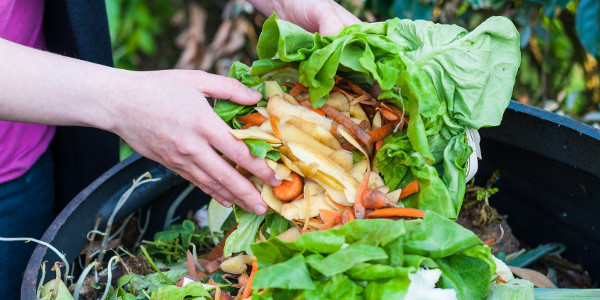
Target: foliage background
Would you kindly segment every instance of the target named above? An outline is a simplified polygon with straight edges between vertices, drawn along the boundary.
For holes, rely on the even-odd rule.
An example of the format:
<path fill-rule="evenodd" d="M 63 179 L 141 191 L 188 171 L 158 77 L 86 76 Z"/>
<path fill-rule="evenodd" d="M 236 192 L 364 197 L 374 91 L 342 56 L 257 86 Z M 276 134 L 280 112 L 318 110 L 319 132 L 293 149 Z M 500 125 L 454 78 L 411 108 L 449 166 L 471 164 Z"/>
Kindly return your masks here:
<path fill-rule="evenodd" d="M 515 23 L 521 35 L 522 61 L 513 94 L 513 99 L 577 119 L 600 128 L 600 76 L 598 64 L 600 37 L 600 0 L 336 0 L 362 20 L 372 22 L 394 17 L 429 20 L 440 23 L 455 24 L 471 30 L 489 16 L 500 15 L 508 17 Z M 265 17 L 259 13 L 245 0 L 219 1 L 215 0 L 106 0 L 114 59 L 117 67 L 138 70 L 149 70 L 173 68 L 198 69 L 225 75 L 232 61 L 239 60 L 249 64 L 257 58 L 255 49 L 260 29 Z"/>

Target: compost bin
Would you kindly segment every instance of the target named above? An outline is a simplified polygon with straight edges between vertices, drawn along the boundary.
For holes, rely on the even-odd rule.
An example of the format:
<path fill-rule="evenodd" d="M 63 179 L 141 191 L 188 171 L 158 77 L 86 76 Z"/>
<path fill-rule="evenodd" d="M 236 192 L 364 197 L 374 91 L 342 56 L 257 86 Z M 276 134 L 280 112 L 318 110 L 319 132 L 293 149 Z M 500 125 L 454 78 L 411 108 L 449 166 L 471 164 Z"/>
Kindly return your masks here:
<path fill-rule="evenodd" d="M 600 270 L 594 267 L 600 265 L 600 234 L 600 219 L 596 215 L 600 213 L 600 130 L 561 116 L 512 101 L 499 127 L 480 129 L 483 159 L 480 163 L 477 179 L 484 181 L 495 171 L 500 170 L 501 179 L 496 186 L 501 190 L 493 197 L 492 204 L 501 214 L 506 215 L 514 233 L 522 241 L 532 246 L 544 243 L 556 242 L 565 244 L 567 250 L 561 255 L 570 260 L 583 265 L 596 282 L 600 277 Z M 109 170 L 74 198 L 48 228 L 42 239 L 64 252 L 67 259 L 72 261 L 88 243 L 86 235 L 100 217 L 100 229 L 104 227 L 118 199 L 131 186 L 131 180 L 148 171 L 155 177 L 161 177 L 161 181 L 139 186 L 116 215 L 118 220 L 143 207 L 152 205 L 151 225 L 145 235 L 149 236 L 161 229 L 167 208 L 187 184 L 183 179 L 159 164 L 135 154 Z M 28 264 L 22 285 L 22 299 L 36 299 L 36 287 L 41 274 L 40 266 L 43 261 L 54 262 L 60 259 L 44 246 L 37 246 Z M 209 200 L 208 196 L 196 190 L 197 194 L 187 198 L 187 208 L 191 204 L 198 207 Z M 185 211 L 185 202 L 179 210 L 180 215 Z"/>

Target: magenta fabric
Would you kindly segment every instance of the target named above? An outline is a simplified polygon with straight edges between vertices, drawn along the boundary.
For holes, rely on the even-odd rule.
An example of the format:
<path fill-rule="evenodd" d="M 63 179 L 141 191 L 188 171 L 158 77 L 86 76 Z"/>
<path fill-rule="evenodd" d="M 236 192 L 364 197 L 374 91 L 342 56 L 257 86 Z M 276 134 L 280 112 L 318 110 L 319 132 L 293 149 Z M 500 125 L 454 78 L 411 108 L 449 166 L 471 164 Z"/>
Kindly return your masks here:
<path fill-rule="evenodd" d="M 0 184 L 17 178 L 26 172 L 46 150 L 55 132 L 55 128 L 51 126 L 0 121 Z M 0 0 L 0 38 L 31 47 L 43 50 L 45 46 L 42 28 L 44 5 L 44 0 Z"/>

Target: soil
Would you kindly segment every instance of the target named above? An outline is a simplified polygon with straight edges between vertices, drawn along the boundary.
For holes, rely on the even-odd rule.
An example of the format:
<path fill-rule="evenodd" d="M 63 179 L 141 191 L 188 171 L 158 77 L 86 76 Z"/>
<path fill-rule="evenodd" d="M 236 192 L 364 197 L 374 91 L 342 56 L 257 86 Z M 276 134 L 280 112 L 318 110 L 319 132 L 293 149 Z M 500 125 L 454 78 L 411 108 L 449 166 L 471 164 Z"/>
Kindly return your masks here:
<path fill-rule="evenodd" d="M 487 241 L 494 242 L 491 246 L 493 255 L 503 251 L 507 255 L 518 251 L 522 249 L 531 250 L 532 248 L 521 242 L 514 236 L 505 216 L 500 215 L 494 208 L 487 206 L 481 201 L 474 201 L 466 198 L 456 223 L 458 223 L 474 232 L 483 242 Z M 594 282 L 587 272 L 581 265 L 572 263 L 557 254 L 555 255 L 547 255 L 527 267 L 545 275 L 560 288 L 582 288 L 586 289 L 598 287 L 598 283 Z M 481 210 L 486 209 L 486 217 L 482 217 Z"/>

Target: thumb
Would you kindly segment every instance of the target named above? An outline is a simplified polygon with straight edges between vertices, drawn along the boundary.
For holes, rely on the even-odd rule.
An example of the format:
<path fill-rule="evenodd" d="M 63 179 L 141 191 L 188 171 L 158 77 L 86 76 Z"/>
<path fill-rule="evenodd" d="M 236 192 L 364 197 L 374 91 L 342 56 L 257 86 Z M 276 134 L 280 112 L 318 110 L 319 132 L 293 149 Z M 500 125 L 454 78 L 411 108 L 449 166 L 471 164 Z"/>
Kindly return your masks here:
<path fill-rule="evenodd" d="M 203 75 L 199 77 L 198 88 L 205 96 L 221 99 L 227 99 L 240 104 L 247 105 L 251 105 L 256 103 L 262 99 L 261 93 L 245 86 L 245 85 L 235 79 L 203 72 Z"/>

